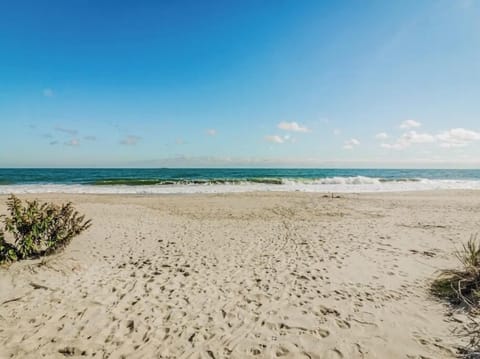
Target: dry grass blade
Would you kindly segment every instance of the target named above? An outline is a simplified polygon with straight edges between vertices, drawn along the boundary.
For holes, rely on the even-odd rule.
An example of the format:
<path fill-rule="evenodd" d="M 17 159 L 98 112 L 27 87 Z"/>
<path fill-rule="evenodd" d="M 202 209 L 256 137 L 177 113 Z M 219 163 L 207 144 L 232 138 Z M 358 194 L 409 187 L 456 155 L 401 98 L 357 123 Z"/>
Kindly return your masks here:
<path fill-rule="evenodd" d="M 466 271 L 479 273 L 480 269 L 480 246 L 477 239 L 478 235 L 472 235 L 470 239 L 467 243 L 462 245 L 462 250 L 456 251 L 456 255 L 457 259 L 461 262 Z"/>
<path fill-rule="evenodd" d="M 480 245 L 477 235 L 472 235 L 469 241 L 465 244 L 463 244 L 461 249 L 456 251 L 455 255 L 461 264 L 462 268 L 457 270 L 443 270 L 440 275 L 432 284 L 431 291 L 434 295 L 447 300 L 454 305 L 463 305 L 468 311 L 469 317 L 471 321 L 463 332 L 464 336 L 468 337 L 469 341 L 469 345 L 462 354 L 466 358 L 472 359 L 476 358 L 480 359 L 480 323 L 478 316 L 480 309 Z"/>
<path fill-rule="evenodd" d="M 469 241 L 461 247 L 463 248 L 456 251 L 455 255 L 463 267 L 457 270 L 443 270 L 440 275 L 433 283 L 431 289 L 432 293 L 437 296 L 448 300 L 455 304 L 466 304 L 470 309 L 478 308 L 480 299 L 480 246 L 477 235 L 472 235 Z"/>

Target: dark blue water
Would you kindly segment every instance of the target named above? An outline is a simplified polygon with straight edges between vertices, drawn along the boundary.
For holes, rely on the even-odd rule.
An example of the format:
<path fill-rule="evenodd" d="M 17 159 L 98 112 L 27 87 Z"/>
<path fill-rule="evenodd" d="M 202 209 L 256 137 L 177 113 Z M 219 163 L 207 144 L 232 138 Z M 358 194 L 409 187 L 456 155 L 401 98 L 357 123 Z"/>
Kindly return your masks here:
<path fill-rule="evenodd" d="M 480 169 L 470 170 L 414 169 L 204 169 L 165 169 L 160 169 L 0 169 L 0 185 L 31 184 L 72 184 L 109 185 L 198 184 L 207 183 L 211 184 L 232 183 L 243 181 L 255 183 L 280 184 L 285 180 L 314 180 L 330 178 L 342 178 L 358 177 L 375 178 L 381 181 L 415 181 L 420 179 L 443 180 L 480 180 Z"/>

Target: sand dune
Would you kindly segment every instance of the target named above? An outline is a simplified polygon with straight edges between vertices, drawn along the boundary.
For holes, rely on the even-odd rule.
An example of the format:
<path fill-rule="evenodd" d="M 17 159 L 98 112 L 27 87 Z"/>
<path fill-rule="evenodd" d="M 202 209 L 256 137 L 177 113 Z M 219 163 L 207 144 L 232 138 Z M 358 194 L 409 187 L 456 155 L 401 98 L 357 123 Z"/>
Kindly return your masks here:
<path fill-rule="evenodd" d="M 320 194 L 290 193 L 263 193 L 212 195 L 137 196 L 43 195 L 36 197 L 58 201 L 72 200 L 81 211 L 94 220 L 92 228 L 73 241 L 66 251 L 42 261 L 25 261 L 0 270 L 0 358 L 26 358 L 80 356 L 105 358 L 451 358 L 463 340 L 450 333 L 464 319 L 459 315 L 447 316 L 447 307 L 428 296 L 428 285 L 438 269 L 455 266 L 455 261 L 451 254 L 456 245 L 480 228 L 480 194 L 472 191 L 440 191 L 420 193 L 345 195 L 340 198 L 325 198 Z"/>

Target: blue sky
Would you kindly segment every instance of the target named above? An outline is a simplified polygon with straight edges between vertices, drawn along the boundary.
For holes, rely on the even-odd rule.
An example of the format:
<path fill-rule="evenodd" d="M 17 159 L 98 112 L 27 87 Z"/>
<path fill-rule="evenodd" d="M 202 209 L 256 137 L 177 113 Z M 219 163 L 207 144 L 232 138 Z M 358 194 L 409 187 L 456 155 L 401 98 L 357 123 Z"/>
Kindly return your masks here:
<path fill-rule="evenodd" d="M 480 167 L 480 0 L 353 1 L 80 1 L 0 1 L 0 167 L 154 167 L 158 166 L 245 167 Z"/>

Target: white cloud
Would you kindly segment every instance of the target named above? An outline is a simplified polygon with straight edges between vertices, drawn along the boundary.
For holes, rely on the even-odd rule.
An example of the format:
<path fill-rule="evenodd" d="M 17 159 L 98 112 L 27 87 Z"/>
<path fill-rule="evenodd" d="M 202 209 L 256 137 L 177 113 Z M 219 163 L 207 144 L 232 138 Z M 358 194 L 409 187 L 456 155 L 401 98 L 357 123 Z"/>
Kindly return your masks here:
<path fill-rule="evenodd" d="M 42 94 L 43 92 L 43 96 L 48 97 L 52 97 L 54 96 L 54 92 L 53 90 L 49 88 L 45 88 L 44 90 L 43 88 Z"/>
<path fill-rule="evenodd" d="M 212 136 L 216 136 L 217 134 L 217 130 L 215 129 L 207 129 L 206 133 L 208 134 L 206 135 Z"/>
<path fill-rule="evenodd" d="M 435 137 L 440 141 L 440 146 L 445 148 L 449 148 L 464 147 L 472 142 L 480 140 L 480 133 L 462 128 L 455 128 L 442 132 Z"/>
<path fill-rule="evenodd" d="M 345 140 L 343 148 L 347 150 L 351 150 L 352 149 L 356 146 L 360 145 L 360 141 L 354 138 L 351 139 L 346 141 Z"/>
<path fill-rule="evenodd" d="M 287 131 L 298 132 L 310 132 L 310 131 L 307 127 L 299 125 L 297 122 L 288 122 L 282 121 L 284 122 L 280 122 L 277 127 L 280 129 Z"/>
<path fill-rule="evenodd" d="M 334 129 L 333 132 L 334 135 L 337 136 L 341 134 L 341 130 L 339 129 Z"/>
<path fill-rule="evenodd" d="M 440 133 L 436 135 L 434 135 L 427 133 L 418 133 L 412 130 L 404 133 L 393 143 L 382 143 L 381 147 L 389 149 L 402 150 L 416 144 L 439 143 L 439 146 L 443 148 L 453 148 L 464 147 L 475 141 L 480 141 L 480 132 L 469 130 L 462 128 L 455 128 Z M 375 137 L 379 138 L 380 133 Z"/>
<path fill-rule="evenodd" d="M 408 132 L 403 134 L 401 138 L 403 140 L 411 144 L 415 144 L 430 143 L 435 142 L 435 138 L 434 136 L 427 133 L 418 133 L 415 131 L 410 131 Z"/>
<path fill-rule="evenodd" d="M 437 141 L 433 135 L 426 133 L 418 133 L 415 131 L 411 131 L 404 133 L 401 137 L 397 139 L 395 143 L 382 143 L 380 147 L 388 149 L 402 150 L 409 147 L 413 144 L 418 144 L 431 143 Z"/>
<path fill-rule="evenodd" d="M 133 135 L 129 135 L 120 141 L 120 144 L 125 145 L 133 146 L 137 144 L 141 139 L 141 137 Z"/>
<path fill-rule="evenodd" d="M 403 122 L 402 122 L 400 126 L 401 129 L 406 129 L 417 128 L 421 126 L 421 123 L 418 122 L 414 120 L 407 120 Z"/>
<path fill-rule="evenodd" d="M 383 132 L 376 134 L 375 138 L 379 140 L 385 140 L 389 138 L 388 134 L 384 132 Z"/>
<path fill-rule="evenodd" d="M 285 139 L 283 137 L 276 135 L 268 135 L 264 137 L 265 141 L 272 143 L 274 143 L 281 144 L 285 142 Z"/>

